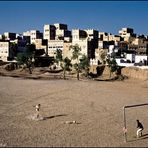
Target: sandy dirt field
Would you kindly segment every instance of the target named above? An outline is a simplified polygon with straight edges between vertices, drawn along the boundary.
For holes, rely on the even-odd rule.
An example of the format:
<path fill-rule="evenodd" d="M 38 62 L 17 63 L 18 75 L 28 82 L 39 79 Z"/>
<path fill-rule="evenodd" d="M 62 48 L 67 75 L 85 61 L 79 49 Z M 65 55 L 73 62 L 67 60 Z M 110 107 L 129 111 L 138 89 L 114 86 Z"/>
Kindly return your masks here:
<path fill-rule="evenodd" d="M 148 146 L 148 106 L 129 109 L 126 110 L 127 120 L 127 127 L 128 131 L 127 136 L 127 143 L 124 142 L 123 131 L 122 132 L 123 124 L 123 106 L 135 104 L 148 103 L 148 81 L 142 81 L 130 79 L 128 80 L 112 82 L 95 81 L 85 80 L 80 81 L 74 80 L 35 80 L 16 78 L 4 77 L 0 77 L 0 146 L 21 147 L 19 146 L 50 147 L 131 147 L 138 146 L 136 147 Z M 144 125 L 144 130 L 143 132 L 144 136 L 139 139 L 135 139 L 136 133 L 136 119 L 139 119 Z M 41 103 L 41 116 L 44 117 L 44 120 L 37 121 L 32 118 L 35 114 L 35 108 L 32 106 Z M 74 124 L 65 124 L 66 121 L 73 121 L 73 120 L 77 122 Z"/>

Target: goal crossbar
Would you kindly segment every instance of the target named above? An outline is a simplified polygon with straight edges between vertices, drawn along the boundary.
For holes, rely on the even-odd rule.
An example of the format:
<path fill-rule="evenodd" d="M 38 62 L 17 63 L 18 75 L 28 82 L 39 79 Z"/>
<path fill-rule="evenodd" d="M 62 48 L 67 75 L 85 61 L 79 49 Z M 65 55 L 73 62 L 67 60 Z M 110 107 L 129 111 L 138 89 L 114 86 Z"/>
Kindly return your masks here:
<path fill-rule="evenodd" d="M 128 108 L 140 106 L 148 105 L 148 103 L 144 103 L 146 104 L 141 104 L 129 105 L 122 107 L 124 108 Z"/>

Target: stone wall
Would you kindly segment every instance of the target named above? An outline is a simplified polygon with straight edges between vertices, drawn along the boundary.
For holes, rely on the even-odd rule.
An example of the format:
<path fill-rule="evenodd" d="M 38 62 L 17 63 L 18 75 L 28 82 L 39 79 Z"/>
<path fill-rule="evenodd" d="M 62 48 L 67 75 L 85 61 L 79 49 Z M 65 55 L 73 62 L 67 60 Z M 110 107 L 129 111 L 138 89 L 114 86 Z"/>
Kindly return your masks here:
<path fill-rule="evenodd" d="M 124 67 L 126 68 L 122 68 L 121 72 L 123 76 L 124 75 L 130 78 L 134 78 L 142 80 L 148 80 L 148 69 L 143 69 L 136 67 Z M 106 66 L 102 69 L 103 71 L 102 75 L 108 75 L 109 77 L 110 71 L 110 70 L 108 66 Z M 96 68 L 98 67 L 96 66 L 91 66 L 90 68 L 90 72 L 95 73 L 97 72 Z M 115 75 L 115 73 L 112 73 L 112 77 L 116 76 Z M 97 66 L 100 67 L 102 66 Z"/>
<path fill-rule="evenodd" d="M 137 67 L 126 67 L 122 69 L 122 74 L 128 76 L 129 78 L 132 77 L 130 78 L 135 78 L 143 80 L 148 80 L 148 69 L 141 69 Z"/>

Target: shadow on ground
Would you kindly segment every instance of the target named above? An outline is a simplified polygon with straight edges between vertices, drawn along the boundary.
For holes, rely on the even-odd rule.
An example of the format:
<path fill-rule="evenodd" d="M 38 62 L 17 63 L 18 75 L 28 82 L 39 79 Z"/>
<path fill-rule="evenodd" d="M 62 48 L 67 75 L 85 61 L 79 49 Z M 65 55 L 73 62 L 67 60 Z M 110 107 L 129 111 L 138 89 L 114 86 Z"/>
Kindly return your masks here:
<path fill-rule="evenodd" d="M 145 134 L 143 135 L 139 138 L 133 137 L 136 139 L 129 140 L 126 142 L 132 142 L 140 140 L 148 139 L 148 134 Z"/>
<path fill-rule="evenodd" d="M 68 116 L 65 114 L 58 114 L 60 115 L 56 115 L 45 117 L 44 116 L 43 120 L 46 120 L 54 118 L 64 116 Z"/>

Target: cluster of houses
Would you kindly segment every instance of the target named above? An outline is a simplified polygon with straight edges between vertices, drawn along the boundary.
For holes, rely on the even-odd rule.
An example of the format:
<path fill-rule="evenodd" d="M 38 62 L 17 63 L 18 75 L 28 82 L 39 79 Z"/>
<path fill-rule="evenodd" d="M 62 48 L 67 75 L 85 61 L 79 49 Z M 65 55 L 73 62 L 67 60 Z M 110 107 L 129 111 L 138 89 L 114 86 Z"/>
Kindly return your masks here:
<path fill-rule="evenodd" d="M 68 49 L 72 45 L 78 45 L 81 49 L 81 53 L 86 55 L 90 61 L 90 65 L 97 65 L 104 62 L 105 58 L 108 57 L 115 58 L 118 65 L 125 66 L 143 65 L 148 66 L 148 36 L 142 35 L 135 35 L 133 28 L 123 28 L 120 30 L 118 35 L 113 35 L 109 33 L 103 32 L 99 32 L 98 30 L 90 29 L 84 29 L 86 30 L 79 29 L 75 29 L 69 30 L 67 24 L 61 24 L 57 23 L 52 25 L 46 24 L 43 29 L 43 33 L 38 30 L 32 30 L 24 32 L 21 34 L 6 32 L 0 36 L 0 60 L 7 62 L 13 61 L 18 53 L 26 50 L 26 44 L 34 44 L 37 51 L 38 50 L 44 50 L 44 54 L 40 56 L 44 56 L 55 57 L 56 55 L 56 50 L 61 48 L 63 57 L 70 57 L 72 52 Z"/>

